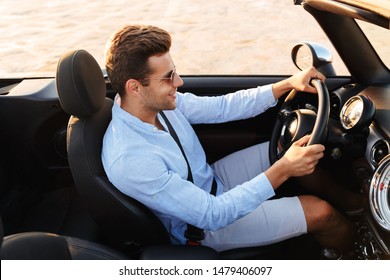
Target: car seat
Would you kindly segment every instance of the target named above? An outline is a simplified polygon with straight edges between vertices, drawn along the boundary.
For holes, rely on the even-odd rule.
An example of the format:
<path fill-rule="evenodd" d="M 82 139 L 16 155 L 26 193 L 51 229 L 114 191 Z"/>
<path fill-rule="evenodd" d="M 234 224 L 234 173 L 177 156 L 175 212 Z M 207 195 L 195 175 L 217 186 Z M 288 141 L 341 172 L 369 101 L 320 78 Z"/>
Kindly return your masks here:
<path fill-rule="evenodd" d="M 14 234 L 4 237 L 3 223 L 0 218 L 0 259 L 3 260 L 124 260 L 129 258 L 126 255 L 100 244 L 77 238 L 42 232 L 26 232 Z"/>
<path fill-rule="evenodd" d="M 70 168 L 77 189 L 91 214 L 98 226 L 114 247 L 124 252 L 152 244 L 169 244 L 168 234 L 163 225 L 151 211 L 139 202 L 123 194 L 114 187 L 108 179 L 102 165 L 101 158 L 102 140 L 107 127 L 111 119 L 112 100 L 106 97 L 106 85 L 101 69 L 91 54 L 84 50 L 77 50 L 69 52 L 62 56 L 58 63 L 56 78 L 56 83 L 59 99 L 64 111 L 70 115 L 67 131 L 67 151 Z"/>

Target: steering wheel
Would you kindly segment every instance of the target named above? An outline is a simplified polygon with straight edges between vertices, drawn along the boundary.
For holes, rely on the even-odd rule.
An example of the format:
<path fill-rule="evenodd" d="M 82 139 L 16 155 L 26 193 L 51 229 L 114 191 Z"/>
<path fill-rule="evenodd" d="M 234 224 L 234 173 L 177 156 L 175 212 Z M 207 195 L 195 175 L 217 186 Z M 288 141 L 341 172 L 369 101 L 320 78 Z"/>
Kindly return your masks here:
<path fill-rule="evenodd" d="M 308 145 L 323 143 L 326 139 L 330 108 L 329 94 L 326 86 L 320 79 L 313 79 L 309 82 L 317 89 L 318 97 L 318 108 L 317 112 L 307 109 L 301 109 L 293 110 L 293 106 L 297 97 L 297 91 L 293 90 L 289 93 L 282 105 L 278 113 L 278 116 L 271 137 L 269 148 L 269 155 L 270 163 L 272 164 L 282 157 L 289 147 L 296 141 L 305 135 L 310 134 L 310 138 L 307 144 Z"/>

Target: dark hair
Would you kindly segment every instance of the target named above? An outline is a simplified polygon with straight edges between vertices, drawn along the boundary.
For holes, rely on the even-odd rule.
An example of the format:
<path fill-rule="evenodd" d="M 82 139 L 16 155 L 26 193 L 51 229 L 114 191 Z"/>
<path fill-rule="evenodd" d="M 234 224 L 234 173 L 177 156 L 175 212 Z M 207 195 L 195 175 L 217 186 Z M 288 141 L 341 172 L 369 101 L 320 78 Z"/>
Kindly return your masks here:
<path fill-rule="evenodd" d="M 105 61 L 107 73 L 113 88 L 122 96 L 125 91 L 125 84 L 128 79 L 132 78 L 138 80 L 144 85 L 148 85 L 148 80 L 146 79 L 152 72 L 148 64 L 148 58 L 154 55 L 163 54 L 169 51 L 171 46 L 171 37 L 168 32 L 160 28 L 154 26 L 128 25 L 116 32 L 108 43 L 106 51 L 106 56 Z"/>

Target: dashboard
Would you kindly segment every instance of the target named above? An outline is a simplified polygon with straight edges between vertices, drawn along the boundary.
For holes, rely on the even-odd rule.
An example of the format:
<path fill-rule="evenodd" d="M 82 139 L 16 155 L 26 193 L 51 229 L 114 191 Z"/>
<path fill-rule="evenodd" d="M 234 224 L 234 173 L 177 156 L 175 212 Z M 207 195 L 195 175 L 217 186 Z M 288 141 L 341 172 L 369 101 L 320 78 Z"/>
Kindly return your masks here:
<path fill-rule="evenodd" d="M 368 195 L 368 204 L 361 219 L 358 224 L 358 233 L 357 252 L 360 259 L 390 259 L 390 153 L 390 85 L 366 86 L 350 84 L 330 93 L 331 110 L 330 118 L 340 123 L 341 128 L 333 129 L 333 137 L 345 142 L 345 144 L 337 147 L 342 150 L 337 154 L 348 153 L 348 149 L 352 149 L 348 154 L 360 153 L 364 159 L 364 164 L 360 164 L 356 169 L 356 175 L 362 184 L 363 190 Z M 361 146 L 354 150 L 351 146 Z M 338 139 L 334 134 L 339 134 Z"/>
<path fill-rule="evenodd" d="M 366 87 L 358 84 L 349 84 L 330 93 L 330 119 L 335 123 L 340 123 L 340 127 L 330 128 L 334 130 L 329 132 L 330 141 L 341 142 L 345 141 L 355 143 L 361 141 L 364 156 L 370 166 L 373 170 L 378 167 L 380 161 L 389 153 L 390 141 L 390 85 L 384 86 L 370 86 Z M 348 149 L 348 147 L 343 148 Z"/>

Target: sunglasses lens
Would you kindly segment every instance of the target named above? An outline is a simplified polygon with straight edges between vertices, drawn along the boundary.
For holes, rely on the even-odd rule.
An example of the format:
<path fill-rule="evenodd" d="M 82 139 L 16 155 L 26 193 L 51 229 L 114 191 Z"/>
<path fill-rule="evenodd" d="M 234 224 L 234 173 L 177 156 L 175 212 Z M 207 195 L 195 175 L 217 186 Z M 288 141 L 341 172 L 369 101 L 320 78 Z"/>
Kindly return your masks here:
<path fill-rule="evenodd" d="M 172 86 L 174 84 L 175 80 L 176 73 L 174 70 L 171 75 L 171 80 Z"/>

